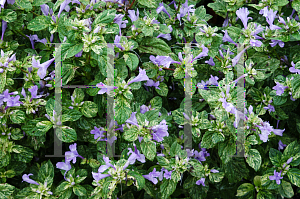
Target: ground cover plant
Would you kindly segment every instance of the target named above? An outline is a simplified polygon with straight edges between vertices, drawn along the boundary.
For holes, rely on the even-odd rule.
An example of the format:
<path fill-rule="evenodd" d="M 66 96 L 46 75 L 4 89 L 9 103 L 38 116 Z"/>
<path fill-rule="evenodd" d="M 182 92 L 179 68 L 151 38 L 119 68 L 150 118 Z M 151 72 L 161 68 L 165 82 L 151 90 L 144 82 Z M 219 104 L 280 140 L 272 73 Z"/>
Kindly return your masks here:
<path fill-rule="evenodd" d="M 160 1 L 156 0 L 62 0 L 54 1 L 32 0 L 1 0 L 0 15 L 2 31 L 0 43 L 0 198 L 57 198 L 122 199 L 215 198 L 230 199 L 234 198 L 261 199 L 298 198 L 300 193 L 300 145 L 299 141 L 300 125 L 299 105 L 300 91 L 300 25 L 299 20 L 300 0 L 217 0 L 213 1 L 193 0 Z M 57 153 L 57 139 L 61 142 L 62 152 Z M 81 88 L 69 87 L 60 85 L 81 85 Z M 237 86 L 242 85 L 242 93 Z M 61 106 L 61 114 L 56 110 Z M 110 110 L 114 110 L 112 119 Z M 238 67 L 242 66 L 242 74 Z M 110 155 L 113 149 L 115 155 Z"/>

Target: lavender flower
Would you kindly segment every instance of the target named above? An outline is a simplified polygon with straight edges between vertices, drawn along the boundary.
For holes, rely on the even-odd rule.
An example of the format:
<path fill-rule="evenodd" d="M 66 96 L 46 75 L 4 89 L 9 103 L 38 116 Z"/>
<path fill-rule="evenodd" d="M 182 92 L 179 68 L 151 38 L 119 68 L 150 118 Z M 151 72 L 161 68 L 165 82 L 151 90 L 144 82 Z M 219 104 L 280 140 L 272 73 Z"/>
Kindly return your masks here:
<path fill-rule="evenodd" d="M 158 177 L 160 176 L 160 172 L 156 172 L 156 168 L 154 168 L 153 171 L 146 175 L 143 175 L 144 178 L 149 180 L 150 181 L 154 184 L 157 184 L 158 181 L 157 178 Z"/>
<path fill-rule="evenodd" d="M 77 0 L 65 0 L 60 6 L 60 8 L 57 16 L 58 16 L 59 19 L 60 17 L 60 15 L 64 9 L 66 12 L 69 12 L 70 8 L 68 4 L 72 2 L 73 5 L 75 3 L 80 5 L 80 2 Z"/>
<path fill-rule="evenodd" d="M 135 152 L 134 150 L 133 152 L 131 148 L 128 148 L 129 152 L 128 151 L 127 155 L 131 154 L 128 160 L 131 163 L 129 164 L 134 164 L 136 160 L 140 161 L 141 163 L 145 163 L 145 155 L 141 154 L 139 150 L 137 150 L 137 148 L 135 144 L 134 143 Z"/>
<path fill-rule="evenodd" d="M 233 58 L 232 61 L 232 66 L 235 66 L 239 60 L 241 56 L 250 46 L 247 46 L 247 47 L 243 49 L 240 53 L 236 55 L 237 56 Z"/>
<path fill-rule="evenodd" d="M 284 42 L 283 42 L 279 40 L 271 40 L 272 43 L 269 43 L 271 47 L 273 47 L 277 45 L 278 44 L 282 49 L 284 46 Z"/>
<path fill-rule="evenodd" d="M 119 87 L 109 86 L 105 85 L 105 84 L 101 82 L 95 85 L 99 88 L 101 88 L 101 90 L 99 90 L 98 94 L 102 94 L 107 93 L 108 95 L 110 91 L 115 89 Z"/>
<path fill-rule="evenodd" d="M 47 42 L 47 40 L 45 38 L 40 40 L 37 35 L 31 35 L 30 33 L 30 36 L 26 35 L 30 40 L 32 47 L 32 49 L 35 49 L 34 45 L 35 41 L 38 42 L 44 43 L 45 46 Z"/>
<path fill-rule="evenodd" d="M 16 97 L 11 97 L 3 99 L 3 101 L 6 101 L 7 102 L 7 106 L 6 106 L 5 110 L 7 110 L 7 108 L 11 107 L 20 106 L 20 104 L 24 104 L 23 103 L 19 101 L 20 97 L 18 94 Z"/>
<path fill-rule="evenodd" d="M 188 21 L 190 21 L 190 17 L 189 19 L 190 13 L 194 13 L 195 11 L 195 9 L 191 9 L 195 6 L 193 5 L 188 6 L 188 0 L 185 0 L 187 1 L 183 4 L 182 5 L 180 8 L 180 12 L 181 13 L 177 14 L 177 18 L 180 22 L 180 26 L 181 24 L 181 18 L 185 16 L 187 13 L 188 15 Z"/>
<path fill-rule="evenodd" d="M 168 136 L 169 136 L 168 129 L 168 125 L 166 125 L 166 121 L 164 118 L 160 123 L 159 125 L 156 125 L 152 127 L 152 129 L 154 133 L 152 133 L 153 137 L 153 140 L 157 140 L 155 141 L 160 142 L 164 140 L 163 137 Z"/>
<path fill-rule="evenodd" d="M 219 171 L 215 169 L 211 169 L 210 172 L 213 173 L 219 173 Z"/>
<path fill-rule="evenodd" d="M 173 171 L 163 170 L 165 171 L 164 176 L 165 179 L 171 179 L 171 176 Z"/>
<path fill-rule="evenodd" d="M 262 107 L 266 110 L 269 110 L 271 112 L 275 112 L 275 110 L 274 106 L 273 106 L 269 104 L 268 105 L 267 107 Z"/>
<path fill-rule="evenodd" d="M 91 134 L 94 134 L 94 138 L 96 141 L 99 137 L 100 139 L 104 136 L 104 132 L 106 132 L 103 127 L 98 128 L 95 126 L 94 125 L 94 130 L 91 130 Z"/>
<path fill-rule="evenodd" d="M 273 87 L 274 90 L 276 90 L 276 95 L 281 96 L 284 92 L 285 89 L 290 88 L 288 86 L 284 86 L 281 84 L 277 82 L 276 81 L 276 86 Z"/>
<path fill-rule="evenodd" d="M 158 14 L 162 11 L 168 15 L 169 17 L 170 18 L 171 18 L 170 14 L 169 14 L 163 4 L 164 3 L 159 3 L 159 5 L 156 11 L 157 11 L 157 15 Z"/>
<path fill-rule="evenodd" d="M 200 180 L 196 181 L 197 186 L 198 185 L 202 184 L 202 186 L 205 186 L 205 178 L 201 178 Z"/>
<path fill-rule="evenodd" d="M 215 64 L 212 57 L 210 57 L 210 59 L 204 62 L 212 66 L 215 66 Z"/>
<path fill-rule="evenodd" d="M 168 40 L 169 42 L 172 38 L 171 37 L 171 34 L 169 33 L 165 34 L 161 33 L 156 37 L 159 38 L 161 37 Z M 171 25 L 168 26 L 168 27 L 171 32 L 173 31 L 173 29 Z"/>
<path fill-rule="evenodd" d="M 227 30 L 223 31 L 225 30 L 221 30 L 225 33 L 223 38 L 222 41 L 224 42 L 228 42 L 232 43 L 237 46 L 237 44 L 232 40 L 228 34 Z"/>
<path fill-rule="evenodd" d="M 131 20 L 133 22 L 137 20 L 138 20 L 139 16 L 139 11 L 138 8 L 135 14 L 135 10 L 128 10 L 129 17 Z"/>
<path fill-rule="evenodd" d="M 130 81 L 129 80 L 128 85 L 132 83 L 137 82 L 148 80 L 149 80 L 148 76 L 146 74 L 146 70 L 144 69 L 139 68 L 139 75 Z"/>
<path fill-rule="evenodd" d="M 145 112 L 149 111 L 149 109 L 146 105 L 142 105 L 140 108 L 140 113 L 144 114 Z"/>
<path fill-rule="evenodd" d="M 70 144 L 69 149 L 72 151 L 69 151 L 65 152 L 66 163 L 67 162 L 71 162 L 69 161 L 73 160 L 73 164 L 76 163 L 76 157 L 80 157 L 80 158 L 84 159 L 83 157 L 79 155 L 76 148 L 77 144 L 75 143 L 71 145 Z"/>
<path fill-rule="evenodd" d="M 206 160 L 205 156 L 204 151 L 201 150 L 199 153 L 196 149 L 194 152 L 194 158 L 200 162 L 202 161 L 206 161 Z"/>
<path fill-rule="evenodd" d="M 132 112 L 131 117 L 125 121 L 125 122 L 139 127 L 135 114 L 138 112 Z"/>
<path fill-rule="evenodd" d="M 208 84 L 218 86 L 218 81 L 216 80 L 220 79 L 216 76 L 214 77 L 211 75 L 210 79 L 208 80 Z"/>
<path fill-rule="evenodd" d="M 149 80 L 143 85 L 151 87 L 155 87 L 155 88 L 160 90 L 159 86 L 160 84 L 160 82 L 159 81 L 155 82 L 151 79 Z"/>
<path fill-rule="evenodd" d="M 37 73 L 42 80 L 46 75 L 47 71 L 47 69 L 55 59 L 56 58 L 53 58 L 47 61 L 42 64 L 41 65 L 39 59 L 37 62 L 33 56 L 32 58 L 32 66 L 36 68 L 39 68 Z"/>
<path fill-rule="evenodd" d="M 292 67 L 289 68 L 289 70 L 291 73 L 295 73 L 300 74 L 300 70 L 295 68 L 295 65 L 293 61 L 291 63 Z"/>
<path fill-rule="evenodd" d="M 208 56 L 208 48 L 206 47 L 202 44 L 201 48 L 202 46 L 202 52 L 194 58 L 192 59 L 191 63 L 198 59 L 200 59 L 202 57 Z"/>
<path fill-rule="evenodd" d="M 282 182 L 279 181 L 284 178 L 280 176 L 282 172 L 283 171 L 278 172 L 277 173 L 275 169 L 274 172 L 274 176 L 269 176 L 269 179 L 272 180 L 276 180 L 276 182 L 278 185 Z"/>
<path fill-rule="evenodd" d="M 24 174 L 22 177 L 23 181 L 22 182 L 24 181 L 28 183 L 33 184 L 39 185 L 40 184 L 35 181 L 29 178 L 29 176 L 34 175 L 30 173 L 31 174 L 26 175 L 28 174 Z"/>
<path fill-rule="evenodd" d="M 247 17 L 249 14 L 248 8 L 241 8 L 237 10 L 236 13 L 237 17 L 240 18 L 243 24 L 245 29 L 247 29 L 247 25 L 248 19 L 252 19 L 252 17 Z"/>
<path fill-rule="evenodd" d="M 269 25 L 271 30 L 279 29 L 283 29 L 281 27 L 274 25 L 273 24 L 274 20 L 276 16 L 277 11 L 272 11 L 274 10 L 270 9 L 265 17 L 266 17 L 266 20 Z"/>
<path fill-rule="evenodd" d="M 118 24 L 119 26 L 119 33 L 121 36 L 121 28 L 126 28 L 126 23 L 128 23 L 128 20 L 126 20 L 122 21 L 122 19 L 125 15 L 120 14 L 116 14 L 115 18 L 114 19 L 114 23 Z"/>
<path fill-rule="evenodd" d="M 169 68 L 171 63 L 181 64 L 180 62 L 176 61 L 174 61 L 171 57 L 167 56 L 158 56 L 154 57 L 152 54 L 149 58 L 151 61 L 153 63 L 157 65 L 162 66 L 166 68 Z"/>
<path fill-rule="evenodd" d="M 1 40 L 3 41 L 4 34 L 7 27 L 7 22 L 3 20 L 2 21 L 2 33 Z"/>
<path fill-rule="evenodd" d="M 275 135 L 283 136 L 282 135 L 282 134 L 285 130 L 286 129 L 280 130 L 282 129 L 273 129 L 272 125 L 271 127 L 269 123 L 270 122 L 263 122 L 262 126 L 258 125 L 256 126 L 261 130 L 261 134 L 259 134 L 260 138 L 263 142 L 267 142 L 268 138 L 268 137 L 272 131 Z"/>

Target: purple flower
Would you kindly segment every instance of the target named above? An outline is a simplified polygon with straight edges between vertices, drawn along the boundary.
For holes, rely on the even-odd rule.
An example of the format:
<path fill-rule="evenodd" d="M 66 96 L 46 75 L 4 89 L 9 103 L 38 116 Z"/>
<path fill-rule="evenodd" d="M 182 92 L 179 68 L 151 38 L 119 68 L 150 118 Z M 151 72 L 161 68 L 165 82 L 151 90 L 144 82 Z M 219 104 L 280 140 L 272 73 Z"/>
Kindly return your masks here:
<path fill-rule="evenodd" d="M 260 47 L 262 44 L 262 42 L 258 40 L 251 39 L 250 41 L 250 45 L 253 47 Z"/>
<path fill-rule="evenodd" d="M 171 179 L 171 175 L 173 171 L 163 170 L 165 171 L 164 176 L 165 179 Z"/>
<path fill-rule="evenodd" d="M 104 132 L 106 132 L 103 127 L 98 128 L 95 126 L 94 125 L 94 130 L 91 130 L 91 134 L 94 134 L 94 138 L 96 141 L 99 137 L 100 139 L 104 136 Z"/>
<path fill-rule="evenodd" d="M 209 85 L 213 85 L 218 86 L 218 81 L 216 80 L 220 79 L 216 76 L 214 78 L 211 74 L 210 80 L 209 78 L 208 83 Z"/>
<path fill-rule="evenodd" d="M 132 22 L 138 20 L 139 16 L 139 11 L 138 8 L 135 14 L 135 10 L 128 10 L 129 18 L 130 18 Z"/>
<path fill-rule="evenodd" d="M 289 68 L 289 71 L 292 73 L 296 73 L 300 74 L 300 70 L 295 68 L 295 65 L 293 61 L 291 63 L 292 67 Z"/>
<path fill-rule="evenodd" d="M 128 23 L 128 20 L 126 20 L 122 21 L 122 18 L 126 15 L 120 14 L 116 14 L 114 19 L 114 23 L 118 24 L 119 26 L 119 33 L 121 36 L 121 28 L 126 28 L 126 23 Z"/>
<path fill-rule="evenodd" d="M 210 172 L 213 173 L 219 173 L 219 171 L 215 169 L 211 169 Z"/>
<path fill-rule="evenodd" d="M 24 181 L 30 183 L 30 184 L 34 184 L 38 185 L 40 184 L 35 181 L 29 178 L 29 176 L 34 175 L 30 173 L 31 174 L 26 175 L 28 174 L 24 174 L 22 177 L 23 181 L 22 182 Z"/>
<path fill-rule="evenodd" d="M 168 40 L 169 42 L 172 38 L 171 37 L 171 34 L 170 33 L 164 34 L 161 33 L 156 37 L 159 38 L 161 37 Z M 168 26 L 168 27 L 171 32 L 173 31 L 173 29 L 171 25 Z"/>
<path fill-rule="evenodd" d="M 276 90 L 276 95 L 281 96 L 284 92 L 285 89 L 290 88 L 288 86 L 284 86 L 281 84 L 277 82 L 276 81 L 276 86 L 273 87 L 274 90 Z"/>
<path fill-rule="evenodd" d="M 272 180 L 276 180 L 276 182 L 279 186 L 280 182 L 281 184 L 280 179 L 282 179 L 284 178 L 280 176 L 282 171 L 278 172 L 277 173 L 275 169 L 274 171 L 274 176 L 269 176 L 269 179 Z"/>
<path fill-rule="evenodd" d="M 3 20 L 2 21 L 2 33 L 1 40 L 3 41 L 4 34 L 7 27 L 7 22 Z"/>
<path fill-rule="evenodd" d="M 237 46 L 237 44 L 232 40 L 228 34 L 227 30 L 223 31 L 225 30 L 221 30 L 225 33 L 222 40 L 224 42 L 228 42 L 232 43 Z"/>
<path fill-rule="evenodd" d="M 76 148 L 77 144 L 75 143 L 71 145 L 70 144 L 69 149 L 72 151 L 69 151 L 65 152 L 66 163 L 67 162 L 71 162 L 69 161 L 73 160 L 73 164 L 76 163 L 76 157 L 80 157 L 80 158 L 84 159 L 83 157 L 79 155 Z"/>
<path fill-rule="evenodd" d="M 271 30 L 279 29 L 283 29 L 281 27 L 274 25 L 273 24 L 274 20 L 276 16 L 277 11 L 273 11 L 271 8 L 266 15 L 267 16 L 263 15 L 266 17 L 266 20 L 269 25 Z"/>
<path fill-rule="evenodd" d="M 294 157 L 292 157 L 288 159 L 286 163 L 286 164 L 290 164 L 292 162 L 293 158 Z"/>
<path fill-rule="evenodd" d="M 182 64 L 180 62 L 176 61 L 174 61 L 171 57 L 167 56 L 158 56 L 154 57 L 152 54 L 149 58 L 151 62 L 157 65 L 162 66 L 168 68 L 170 67 L 170 64 L 174 63 L 178 64 Z"/>
<path fill-rule="evenodd" d="M 196 149 L 194 152 L 194 158 L 198 160 L 199 162 L 204 161 L 206 161 L 205 156 L 203 151 L 198 152 Z"/>
<path fill-rule="evenodd" d="M 33 56 L 32 58 L 32 66 L 36 68 L 39 68 L 37 73 L 42 80 L 46 75 L 47 71 L 47 69 L 55 59 L 56 58 L 53 58 L 47 61 L 42 64 L 41 65 L 39 59 L 37 62 Z"/>
<path fill-rule="evenodd" d="M 149 111 L 149 109 L 146 105 L 142 105 L 140 108 L 140 113 L 144 114 L 145 112 Z"/>
<path fill-rule="evenodd" d="M 150 181 L 154 184 L 157 184 L 158 180 L 156 178 L 160 176 L 160 172 L 156 172 L 156 168 L 154 168 L 153 171 L 146 175 L 143 175 L 144 178 L 149 180 Z"/>
<path fill-rule="evenodd" d="M 209 83 L 207 83 L 202 80 L 200 81 L 202 82 L 197 84 L 197 88 L 205 90 L 207 90 L 209 89 L 205 86 Z"/>
<path fill-rule="evenodd" d="M 183 4 L 182 5 L 180 8 L 180 13 L 178 14 L 177 15 L 178 20 L 180 21 L 180 26 L 181 24 L 181 18 L 185 16 L 187 14 L 188 14 L 188 18 L 187 16 L 188 21 L 190 21 L 190 17 L 189 19 L 190 13 L 194 13 L 195 11 L 196 10 L 191 8 L 195 6 L 193 5 L 188 6 L 188 0 L 185 0 L 187 1 Z"/>
<path fill-rule="evenodd" d="M 198 59 L 202 57 L 208 56 L 208 48 L 207 48 L 202 44 L 201 48 L 202 46 L 202 52 L 193 59 L 192 59 L 191 63 Z"/>
<path fill-rule="evenodd" d="M 271 46 L 272 47 L 276 46 L 278 44 L 282 49 L 284 46 L 284 42 L 283 42 L 279 40 L 271 40 L 272 43 L 269 43 Z"/>
<path fill-rule="evenodd" d="M 6 106 L 5 110 L 7 110 L 7 108 L 16 106 L 20 106 L 20 104 L 24 104 L 23 103 L 19 101 L 20 97 L 18 94 L 16 97 L 12 97 L 6 98 L 2 101 L 6 101 L 7 102 L 7 106 Z"/>
<path fill-rule="evenodd" d="M 44 43 L 45 46 L 47 42 L 47 40 L 45 38 L 40 40 L 37 35 L 31 35 L 30 33 L 30 36 L 26 35 L 30 40 L 32 47 L 32 49 L 35 49 L 34 45 L 35 41 L 38 42 Z"/>
<path fill-rule="evenodd" d="M 149 80 L 148 76 L 146 74 L 146 70 L 144 69 L 139 68 L 139 75 L 130 81 L 129 80 L 128 85 L 132 83 L 137 82 Z"/>
<path fill-rule="evenodd" d="M 135 152 L 134 150 L 133 152 L 131 148 L 128 148 L 129 152 L 128 151 L 127 155 L 131 154 L 128 160 L 130 164 L 134 164 L 136 160 L 140 161 L 141 163 L 145 163 L 145 155 L 141 154 L 139 150 L 137 150 L 136 146 L 134 143 Z"/>
<path fill-rule="evenodd" d="M 92 172 L 92 177 L 93 175 L 94 180 L 98 182 L 100 180 L 107 177 L 112 176 L 109 174 L 96 173 Z"/>
<path fill-rule="evenodd" d="M 262 107 L 266 110 L 269 110 L 271 112 L 275 112 L 275 110 L 274 106 L 273 106 L 269 104 L 268 105 L 267 107 Z"/>
<path fill-rule="evenodd" d="M 58 15 L 58 19 L 59 18 L 62 11 L 65 10 L 67 12 L 69 12 L 70 8 L 68 4 L 72 2 L 72 6 L 74 3 L 80 4 L 81 3 L 77 0 L 65 0 L 60 6 L 60 7 L 57 17 Z"/>
<path fill-rule="evenodd" d="M 210 57 L 210 59 L 204 62 L 212 66 L 215 66 L 215 64 L 212 57 Z"/>
<path fill-rule="evenodd" d="M 80 51 L 80 52 L 75 55 L 75 57 L 81 57 L 83 52 L 83 50 Z"/>
<path fill-rule="evenodd" d="M 56 165 L 57 168 L 63 170 L 65 170 L 64 177 L 65 180 L 67 180 L 65 177 L 66 173 L 72 168 L 70 164 L 70 162 L 58 162 Z"/>
<path fill-rule="evenodd" d="M 155 87 L 155 88 L 160 90 L 159 86 L 160 84 L 160 82 L 159 81 L 155 82 L 151 79 L 149 80 L 143 85 L 151 87 Z"/>
<path fill-rule="evenodd" d="M 115 89 L 119 87 L 109 86 L 107 86 L 101 82 L 95 85 L 99 88 L 101 88 L 101 90 L 99 90 L 98 94 L 102 94 L 107 93 L 108 95 L 110 91 Z"/>
<path fill-rule="evenodd" d="M 136 116 L 134 115 L 138 112 L 132 112 L 131 115 L 131 117 L 124 122 L 134 125 L 139 126 L 137 122 Z"/>
<path fill-rule="evenodd" d="M 31 93 L 31 101 L 33 99 L 37 99 L 42 97 L 42 95 L 37 95 L 38 87 L 37 85 L 33 85 L 35 86 L 30 86 L 32 87 L 27 90 Z"/>
<path fill-rule="evenodd" d="M 247 46 L 247 47 L 243 49 L 240 53 L 236 55 L 237 56 L 233 58 L 232 61 L 232 66 L 235 66 L 239 60 L 241 56 L 250 46 Z"/>
<path fill-rule="evenodd" d="M 197 186 L 198 185 L 202 184 L 202 186 L 205 186 L 205 178 L 201 178 L 200 180 L 196 181 Z"/>
<path fill-rule="evenodd" d="M 159 125 L 156 125 L 151 128 L 152 129 L 154 133 L 152 133 L 153 137 L 153 140 L 157 140 L 155 141 L 160 142 L 164 140 L 163 137 L 168 136 L 169 136 L 168 129 L 168 125 L 166 125 L 166 121 L 164 118 L 160 123 Z"/>
<path fill-rule="evenodd" d="M 236 13 L 237 17 L 240 18 L 243 24 L 245 29 L 247 29 L 247 25 L 248 19 L 252 19 L 252 17 L 247 17 L 249 14 L 248 8 L 241 8 L 237 10 Z"/>
<path fill-rule="evenodd" d="M 171 18 L 170 14 L 169 14 L 163 4 L 164 3 L 159 3 L 159 6 L 156 10 L 158 15 L 161 11 L 162 11 L 168 15 L 169 17 L 170 18 Z"/>

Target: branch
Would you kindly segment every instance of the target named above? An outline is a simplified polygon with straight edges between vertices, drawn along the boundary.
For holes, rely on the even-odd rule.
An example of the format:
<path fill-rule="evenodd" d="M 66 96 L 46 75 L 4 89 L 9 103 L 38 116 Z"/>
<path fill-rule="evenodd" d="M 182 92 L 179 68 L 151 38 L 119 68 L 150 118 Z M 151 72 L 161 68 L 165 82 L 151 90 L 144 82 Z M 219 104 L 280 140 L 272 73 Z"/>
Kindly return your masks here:
<path fill-rule="evenodd" d="M 222 61 L 222 60 L 216 56 L 214 57 L 217 58 L 221 63 Z"/>
<path fill-rule="evenodd" d="M 135 1 L 136 0 L 133 0 L 131 4 L 130 5 L 126 10 L 129 10 L 133 5 Z"/>

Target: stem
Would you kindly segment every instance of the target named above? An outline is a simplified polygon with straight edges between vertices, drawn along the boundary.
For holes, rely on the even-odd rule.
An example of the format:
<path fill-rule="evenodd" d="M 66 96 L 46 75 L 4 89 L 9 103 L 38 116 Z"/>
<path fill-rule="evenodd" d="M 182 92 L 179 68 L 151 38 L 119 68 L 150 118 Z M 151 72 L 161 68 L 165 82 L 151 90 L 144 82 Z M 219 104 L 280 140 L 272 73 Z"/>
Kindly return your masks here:
<path fill-rule="evenodd" d="M 133 0 L 129 7 L 126 9 L 126 11 L 130 9 L 133 5 L 135 1 L 136 0 Z"/>
<path fill-rule="evenodd" d="M 18 30 L 11 30 L 15 33 L 18 33 L 29 40 L 30 42 L 30 39 L 23 33 Z"/>
<path fill-rule="evenodd" d="M 21 71 L 27 73 L 29 73 L 21 68 L 20 69 Z"/>
<path fill-rule="evenodd" d="M 35 12 L 32 11 L 30 12 L 37 16 L 42 16 L 40 15 L 35 13 Z"/>
<path fill-rule="evenodd" d="M 168 68 L 164 68 L 162 69 L 169 70 L 175 71 L 175 69 Z"/>
<path fill-rule="evenodd" d="M 221 63 L 222 61 L 222 60 L 216 56 L 214 57 L 217 58 Z"/>

